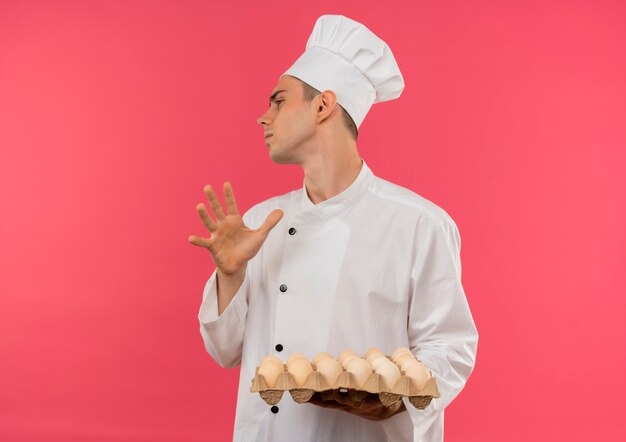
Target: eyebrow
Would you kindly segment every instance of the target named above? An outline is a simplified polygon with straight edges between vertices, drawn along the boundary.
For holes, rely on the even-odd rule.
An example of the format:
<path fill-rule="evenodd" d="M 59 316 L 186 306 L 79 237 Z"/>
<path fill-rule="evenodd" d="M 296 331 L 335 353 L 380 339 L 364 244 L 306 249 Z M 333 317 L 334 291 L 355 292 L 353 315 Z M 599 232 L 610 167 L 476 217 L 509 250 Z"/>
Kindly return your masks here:
<path fill-rule="evenodd" d="M 271 103 L 275 101 L 278 94 L 280 94 L 282 92 L 286 92 L 286 90 L 279 90 L 275 92 L 269 97 L 269 103 L 271 106 Z"/>

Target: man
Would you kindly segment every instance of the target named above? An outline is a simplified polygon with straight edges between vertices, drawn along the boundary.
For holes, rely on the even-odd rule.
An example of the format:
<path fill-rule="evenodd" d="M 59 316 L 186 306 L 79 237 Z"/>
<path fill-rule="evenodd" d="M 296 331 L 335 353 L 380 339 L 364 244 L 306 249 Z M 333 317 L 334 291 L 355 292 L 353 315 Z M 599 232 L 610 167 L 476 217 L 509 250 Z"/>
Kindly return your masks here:
<path fill-rule="evenodd" d="M 461 283 L 460 238 L 456 225 L 444 210 L 413 192 L 376 177 L 357 152 L 356 133 L 372 103 L 397 98 L 405 86 L 390 48 L 366 27 L 345 17 L 329 15 L 318 18 L 304 54 L 287 70 L 271 93 L 269 109 L 259 118 L 271 159 L 278 164 L 300 164 L 305 174 L 302 188 L 257 204 L 240 217 L 230 183 L 224 183 L 226 213 L 221 206 L 211 185 L 204 188 L 216 219 L 212 219 L 202 203 L 196 207 L 211 238 L 189 236 L 190 243 L 208 248 L 217 268 L 205 286 L 199 314 L 200 330 L 207 351 L 223 367 L 241 366 L 234 439 L 238 441 L 443 441 L 443 410 L 462 389 L 474 367 L 478 336 Z M 285 394 L 279 404 L 271 407 L 250 390 L 255 369 L 265 355 L 272 354 L 285 361 L 290 354 L 301 351 L 310 359 L 323 350 L 336 356 L 343 350 L 352 349 L 363 355 L 368 348 L 377 347 L 387 354 L 406 346 L 433 372 L 441 395 L 424 410 L 418 410 L 405 400 L 388 409 L 375 399 L 356 404 L 347 398 L 326 402 L 315 396 L 310 403 L 298 404 Z"/>

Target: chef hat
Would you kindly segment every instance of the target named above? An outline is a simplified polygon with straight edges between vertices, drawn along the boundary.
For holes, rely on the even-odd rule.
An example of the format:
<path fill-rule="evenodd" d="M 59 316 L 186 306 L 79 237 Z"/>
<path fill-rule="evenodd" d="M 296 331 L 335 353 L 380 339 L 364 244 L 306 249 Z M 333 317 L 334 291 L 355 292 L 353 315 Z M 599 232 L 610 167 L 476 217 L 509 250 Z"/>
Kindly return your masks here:
<path fill-rule="evenodd" d="M 389 46 L 362 24 L 341 15 L 323 15 L 317 19 L 313 31 L 308 40 L 305 51 L 283 75 L 291 75 L 320 91 L 331 90 L 336 94 L 337 101 L 351 117 L 358 128 L 373 103 L 390 100 L 399 97 L 404 87 L 403 78 Z"/>

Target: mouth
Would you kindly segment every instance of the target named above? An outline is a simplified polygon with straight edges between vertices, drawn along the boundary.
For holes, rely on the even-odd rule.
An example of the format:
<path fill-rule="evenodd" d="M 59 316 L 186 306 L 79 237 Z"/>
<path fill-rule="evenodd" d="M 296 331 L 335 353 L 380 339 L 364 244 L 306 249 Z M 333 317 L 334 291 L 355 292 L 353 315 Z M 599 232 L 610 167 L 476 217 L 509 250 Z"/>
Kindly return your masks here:
<path fill-rule="evenodd" d="M 273 136 L 272 134 L 266 134 L 264 138 L 267 139 Z"/>

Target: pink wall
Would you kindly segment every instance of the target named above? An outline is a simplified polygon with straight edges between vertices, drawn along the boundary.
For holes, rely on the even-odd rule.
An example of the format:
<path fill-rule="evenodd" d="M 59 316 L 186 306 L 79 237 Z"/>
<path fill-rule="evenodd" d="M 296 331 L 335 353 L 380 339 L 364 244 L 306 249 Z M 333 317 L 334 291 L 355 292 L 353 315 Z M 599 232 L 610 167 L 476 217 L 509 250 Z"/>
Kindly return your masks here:
<path fill-rule="evenodd" d="M 194 207 L 203 199 L 202 186 L 232 181 L 242 211 L 264 199 L 302 186 L 302 170 L 271 163 L 256 122 L 278 77 L 303 50 L 316 17 L 324 13 L 341 13 L 362 22 L 390 43 L 408 85 L 399 100 L 374 106 L 360 130 L 359 151 L 376 174 L 413 190 L 444 208 L 456 221 L 462 237 L 463 282 L 480 334 L 477 366 L 465 389 L 446 414 L 446 441 L 626 441 L 622 402 L 626 393 L 625 323 L 626 205 L 624 170 L 626 139 L 626 12 L 623 1 L 453 1 L 440 2 L 320 1 L 301 3 L 166 1 L 58 2 L 0 1 L 0 441 L 181 441 L 228 440 L 232 433 L 238 371 L 219 368 L 204 350 L 196 319 L 204 284 L 214 267 L 208 252 L 188 245 L 187 236 L 204 232 Z"/>

